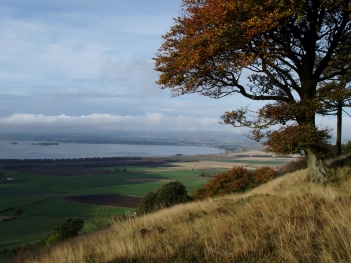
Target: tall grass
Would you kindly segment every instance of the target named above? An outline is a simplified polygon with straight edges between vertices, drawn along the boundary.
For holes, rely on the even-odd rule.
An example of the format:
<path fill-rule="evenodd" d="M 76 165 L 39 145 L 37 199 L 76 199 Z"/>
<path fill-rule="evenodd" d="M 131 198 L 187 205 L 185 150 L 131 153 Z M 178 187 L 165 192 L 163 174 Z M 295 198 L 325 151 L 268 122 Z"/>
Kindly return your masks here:
<path fill-rule="evenodd" d="M 176 262 L 351 262 L 351 190 L 350 167 L 337 170 L 339 180 L 334 180 L 327 185 L 309 183 L 307 179 L 307 170 L 302 170 L 279 177 L 246 193 L 232 195 L 181 205 L 152 214 L 121 222 L 99 231 L 83 235 L 40 251 L 22 253 L 9 262 L 61 262 Z M 140 229 L 148 229 L 150 234 L 143 238 Z M 156 231 L 159 226 L 165 229 L 164 234 Z"/>

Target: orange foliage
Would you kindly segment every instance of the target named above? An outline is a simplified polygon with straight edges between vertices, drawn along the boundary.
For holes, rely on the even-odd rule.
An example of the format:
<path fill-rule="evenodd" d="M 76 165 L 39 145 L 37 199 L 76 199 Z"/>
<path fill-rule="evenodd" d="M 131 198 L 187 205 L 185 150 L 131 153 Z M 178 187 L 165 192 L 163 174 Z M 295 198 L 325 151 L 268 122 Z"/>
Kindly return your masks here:
<path fill-rule="evenodd" d="M 262 167 L 257 169 L 251 173 L 248 172 L 246 168 L 237 166 L 226 172 L 219 174 L 202 187 L 194 191 L 191 196 L 195 200 L 202 200 L 207 198 L 216 196 L 220 196 L 232 193 L 242 192 L 267 182 L 271 180 L 277 176 L 275 170 L 269 167 Z"/>
<path fill-rule="evenodd" d="M 269 167 L 262 167 L 258 168 L 249 175 L 249 188 L 252 188 L 258 186 L 271 180 L 275 178 L 276 176 L 276 172 L 273 168 Z"/>
<path fill-rule="evenodd" d="M 254 37 L 268 31 L 277 25 L 278 21 L 291 15 L 297 4 L 287 3 L 283 0 L 253 1 L 235 1 L 209 0 L 205 1 L 183 1 L 183 15 L 175 19 L 176 23 L 164 37 L 164 42 L 155 59 L 156 70 L 162 72 L 158 81 L 165 88 L 171 87 L 175 95 L 185 94 L 203 86 L 211 80 L 211 74 L 214 73 L 225 78 L 228 72 L 235 72 L 253 63 L 263 55 L 269 42 L 265 41 L 255 44 L 260 52 L 254 52 L 250 49 L 245 51 L 243 47 Z M 214 91 L 205 89 L 204 93 L 209 94 Z M 226 92 L 223 86 L 222 92 Z"/>

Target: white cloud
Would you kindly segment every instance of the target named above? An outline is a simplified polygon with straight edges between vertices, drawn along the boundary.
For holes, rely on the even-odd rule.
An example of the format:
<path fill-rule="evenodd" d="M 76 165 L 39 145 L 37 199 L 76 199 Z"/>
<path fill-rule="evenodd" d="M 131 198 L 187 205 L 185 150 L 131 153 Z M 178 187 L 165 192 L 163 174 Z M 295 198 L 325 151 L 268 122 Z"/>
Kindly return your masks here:
<path fill-rule="evenodd" d="M 229 125 L 219 125 L 219 118 L 189 116 L 181 115 L 171 116 L 158 112 L 146 113 L 142 115 L 124 115 L 102 114 L 97 113 L 77 116 L 71 116 L 63 114 L 50 116 L 39 114 L 32 114 L 18 113 L 3 117 L 0 117 L 0 124 L 3 132 L 21 132 L 25 131 L 32 132 L 51 132 L 55 133 L 62 132 L 80 132 L 85 133 L 123 131 L 134 131 L 142 133 L 144 131 L 180 131 L 184 132 L 189 131 L 221 131 L 219 132 L 227 131 L 232 132 L 243 133 L 248 129 L 234 129 Z M 332 128 L 332 135 L 335 136 L 335 118 L 329 117 L 317 117 L 317 124 L 322 128 Z M 351 118 L 344 118 L 343 123 L 343 133 L 342 137 L 344 142 L 351 140 L 351 135 L 347 132 L 351 126 Z M 331 142 L 334 143 L 334 138 Z"/>
<path fill-rule="evenodd" d="M 143 115 L 126 115 L 126 116 L 107 114 L 95 114 L 76 116 L 61 115 L 53 116 L 47 116 L 40 114 L 21 114 L 17 113 L 9 116 L 0 118 L 0 124 L 4 131 L 21 131 L 25 130 L 33 132 L 48 131 L 58 132 L 63 131 L 67 132 L 106 131 L 112 131 L 116 130 L 127 131 L 186 131 L 219 131 L 230 130 L 219 124 L 217 119 L 213 118 L 198 118 L 183 116 L 167 116 L 161 113 L 147 113 Z"/>

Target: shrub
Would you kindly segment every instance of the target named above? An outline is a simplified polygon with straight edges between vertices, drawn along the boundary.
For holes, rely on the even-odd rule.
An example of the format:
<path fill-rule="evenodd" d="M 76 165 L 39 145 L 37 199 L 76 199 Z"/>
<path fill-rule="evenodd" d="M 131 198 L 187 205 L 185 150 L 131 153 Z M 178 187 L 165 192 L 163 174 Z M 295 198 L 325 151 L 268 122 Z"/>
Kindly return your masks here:
<path fill-rule="evenodd" d="M 249 176 L 248 184 L 247 188 L 250 189 L 258 186 L 271 180 L 275 178 L 277 174 L 275 170 L 273 168 L 269 167 L 261 167 L 253 171 Z"/>
<path fill-rule="evenodd" d="M 110 220 L 109 221 L 108 217 L 104 216 L 96 211 L 95 211 L 93 216 L 90 221 L 94 226 L 95 224 L 96 229 L 102 229 L 106 227 L 111 225 Z"/>
<path fill-rule="evenodd" d="M 20 246 L 10 249 L 7 255 L 7 259 L 8 259 L 17 255 L 21 248 L 21 246 Z"/>
<path fill-rule="evenodd" d="M 155 191 L 157 193 L 150 192 L 142 199 L 139 205 L 137 210 L 137 214 L 145 214 L 150 213 L 163 208 L 167 208 L 177 204 L 184 203 L 188 201 L 189 199 L 186 188 L 181 182 L 173 181 L 163 185 L 163 186 Z"/>
<path fill-rule="evenodd" d="M 214 179 L 210 180 L 208 184 L 206 184 L 204 188 L 209 196 L 215 196 L 229 194 L 235 192 L 245 191 L 246 186 L 246 182 L 248 174 L 247 169 L 243 167 L 234 167 L 227 172 L 217 175 Z"/>
<path fill-rule="evenodd" d="M 18 246 L 9 250 L 7 255 L 7 259 L 9 259 L 19 254 L 25 253 L 29 251 L 33 251 L 36 247 L 35 245 L 32 245 L 28 243 L 25 244 L 20 246 Z"/>
<path fill-rule="evenodd" d="M 298 158 L 298 159 L 288 163 L 282 166 L 278 169 L 277 173 L 281 175 L 284 174 L 294 172 L 298 170 L 304 169 L 307 168 L 307 159 L 304 157 L 300 158 Z"/>
<path fill-rule="evenodd" d="M 67 218 L 67 219 L 58 221 L 56 227 L 52 230 L 54 230 L 54 233 L 58 233 L 62 238 L 62 239 L 66 239 L 72 237 L 77 236 L 80 230 L 81 231 L 83 229 L 84 225 L 84 220 L 81 218 Z"/>
<path fill-rule="evenodd" d="M 143 197 L 137 209 L 137 214 L 145 214 L 153 212 L 155 210 L 156 202 L 157 198 L 155 193 L 150 191 L 148 194 Z"/>
<path fill-rule="evenodd" d="M 52 232 L 48 234 L 45 240 L 45 246 L 49 246 L 54 243 L 59 241 L 63 240 L 62 235 L 61 237 L 60 233 L 56 232 Z"/>
<path fill-rule="evenodd" d="M 15 216 L 21 216 L 22 215 L 24 211 L 23 212 L 23 208 L 19 207 L 16 207 L 14 210 Z"/>
<path fill-rule="evenodd" d="M 230 170 L 226 172 L 219 174 L 205 184 L 202 188 L 195 190 L 191 197 L 196 200 L 202 200 L 209 197 L 219 196 L 228 194 L 236 192 L 240 192 L 246 190 L 248 178 L 249 173 L 245 167 L 235 166 Z"/>
<path fill-rule="evenodd" d="M 161 208 L 167 208 L 175 205 L 178 204 L 187 202 L 188 198 L 187 196 L 187 192 L 186 188 L 183 183 L 177 181 L 173 181 L 164 185 L 156 191 L 156 205 Z"/>
<path fill-rule="evenodd" d="M 237 166 L 226 172 L 219 174 L 209 181 L 203 186 L 197 189 L 192 193 L 191 197 L 195 200 L 202 200 L 211 197 L 219 196 L 234 193 L 242 192 L 260 185 L 267 182 L 271 180 L 277 176 L 275 170 L 269 167 L 262 167 L 257 169 L 251 173 L 248 172 L 246 168 Z"/>
<path fill-rule="evenodd" d="M 54 243 L 60 241 L 76 236 L 77 236 L 84 226 L 84 220 L 81 218 L 68 218 L 64 220 L 59 220 L 56 225 L 53 229 L 53 232 L 49 233 L 44 239 L 40 238 L 38 245 L 47 246 L 49 246 Z"/>
<path fill-rule="evenodd" d="M 194 200 L 202 200 L 206 198 L 207 196 L 208 198 L 208 196 L 205 189 L 203 188 L 205 187 L 202 187 L 194 189 L 191 195 L 191 198 Z"/>

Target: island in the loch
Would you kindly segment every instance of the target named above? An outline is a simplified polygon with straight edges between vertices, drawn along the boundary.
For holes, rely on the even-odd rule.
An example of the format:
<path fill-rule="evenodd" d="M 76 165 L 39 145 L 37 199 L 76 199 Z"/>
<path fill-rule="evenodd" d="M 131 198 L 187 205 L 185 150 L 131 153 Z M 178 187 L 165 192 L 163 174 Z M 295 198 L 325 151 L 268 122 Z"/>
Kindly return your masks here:
<path fill-rule="evenodd" d="M 48 146 L 51 145 L 59 145 L 59 143 L 55 142 L 51 143 L 47 142 L 41 142 L 39 143 L 31 143 L 31 145 Z"/>
<path fill-rule="evenodd" d="M 19 143 L 15 142 L 12 142 L 9 144 L 13 145 L 17 145 Z"/>

